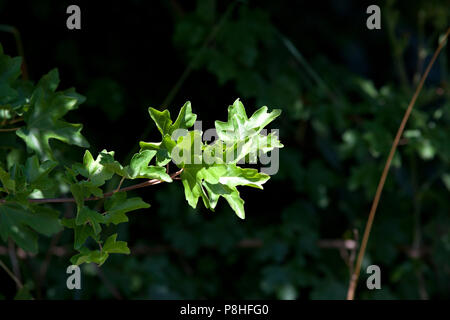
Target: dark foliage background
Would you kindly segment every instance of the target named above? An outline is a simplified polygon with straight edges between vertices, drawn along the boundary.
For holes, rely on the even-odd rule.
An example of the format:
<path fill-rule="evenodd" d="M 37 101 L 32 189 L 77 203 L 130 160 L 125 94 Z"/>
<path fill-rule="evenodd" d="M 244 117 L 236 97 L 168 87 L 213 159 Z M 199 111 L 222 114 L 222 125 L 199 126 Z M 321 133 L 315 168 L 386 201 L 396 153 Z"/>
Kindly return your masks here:
<path fill-rule="evenodd" d="M 347 289 L 351 251 L 336 248 L 362 232 L 381 171 L 395 133 L 418 80 L 437 45 L 438 38 L 449 25 L 450 5 L 444 1 L 381 1 L 382 29 L 372 31 L 365 28 L 368 4 L 362 1 L 227 1 L 201 0 L 189 4 L 182 1 L 19 1 L 0 1 L 0 23 L 15 26 L 21 33 L 29 75 L 35 80 L 56 66 L 60 70 L 62 89 L 73 86 L 88 99 L 80 109 L 68 115 L 68 119 L 84 125 L 83 134 L 89 139 L 93 153 L 106 149 L 115 149 L 117 159 L 125 160 L 141 140 L 151 141 L 160 136 L 147 114 L 147 107 L 166 107 L 174 113 L 189 99 L 206 128 L 212 127 L 214 119 L 226 120 L 226 107 L 240 96 L 250 113 L 263 105 L 283 109 L 283 114 L 271 127 L 279 128 L 285 148 L 280 150 L 280 169 L 262 191 L 244 190 L 247 218 L 241 222 L 223 202 L 213 214 L 200 205 L 196 211 L 188 207 L 180 184 L 162 185 L 137 191 L 153 207 L 133 215 L 130 223 L 120 229 L 121 237 L 129 240 L 132 256 L 112 256 L 100 271 L 91 265 L 83 266 L 83 290 L 72 292 L 66 289 L 66 270 L 71 254 L 71 231 L 66 232 L 50 246 L 51 239 L 41 238 L 41 252 L 35 257 L 19 256 L 22 276 L 35 298 L 58 299 L 122 298 L 135 299 L 166 299 L 207 298 L 344 299 Z M 411 119 L 390 173 L 370 240 L 363 270 L 370 264 L 380 265 L 382 272 L 382 290 L 369 291 L 365 287 L 366 273 L 362 273 L 357 297 L 367 299 L 450 298 L 450 196 L 450 96 L 447 46 L 431 72 Z M 67 31 L 65 9 L 72 3 L 79 3 L 82 13 L 82 30 Z M 0 297 L 14 298 L 16 285 L 4 274 L 0 272 Z M 17 56 L 16 44 L 11 34 L 1 33 L 0 40 L 7 54 Z M 84 152 L 79 148 L 53 143 L 78 162 Z M 186 68 L 188 75 L 174 94 L 170 94 Z M 0 259 L 9 262 L 6 252 L 0 251 Z M 42 265 L 49 269 L 39 275 Z"/>

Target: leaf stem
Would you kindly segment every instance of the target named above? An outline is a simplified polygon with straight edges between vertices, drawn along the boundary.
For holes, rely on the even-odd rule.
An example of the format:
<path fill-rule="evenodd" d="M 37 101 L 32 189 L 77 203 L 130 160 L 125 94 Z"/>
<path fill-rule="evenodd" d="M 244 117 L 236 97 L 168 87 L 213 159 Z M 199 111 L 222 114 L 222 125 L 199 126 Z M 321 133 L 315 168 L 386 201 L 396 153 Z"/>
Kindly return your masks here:
<path fill-rule="evenodd" d="M 19 122 L 24 121 L 24 118 L 22 117 L 18 117 L 20 118 L 11 119 L 13 120 L 9 121 L 9 124 L 13 124 Z"/>
<path fill-rule="evenodd" d="M 125 179 L 125 175 L 120 181 L 118 186 L 115 190 L 114 193 L 119 192 L 123 183 Z"/>
<path fill-rule="evenodd" d="M 389 170 L 392 161 L 407 122 L 417 99 L 421 91 L 425 81 L 435 61 L 445 44 L 450 33 L 450 29 L 449 27 L 446 33 L 440 43 L 426 69 L 422 77 L 409 104 L 399 127 L 381 176 L 367 221 L 363 237 L 355 268 L 350 280 L 350 282 L 347 294 L 347 300 L 353 300 L 362 263 L 375 215 Z"/>

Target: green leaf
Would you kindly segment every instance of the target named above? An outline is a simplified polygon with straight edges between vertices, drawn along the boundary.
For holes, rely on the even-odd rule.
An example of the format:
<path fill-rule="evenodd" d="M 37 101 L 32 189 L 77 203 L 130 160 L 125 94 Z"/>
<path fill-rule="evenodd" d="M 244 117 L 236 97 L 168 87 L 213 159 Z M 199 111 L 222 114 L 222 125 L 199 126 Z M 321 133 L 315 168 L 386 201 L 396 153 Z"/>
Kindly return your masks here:
<path fill-rule="evenodd" d="M 128 247 L 126 242 L 122 241 L 116 241 L 117 235 L 118 234 L 113 234 L 106 240 L 103 246 L 102 251 L 109 253 L 107 254 L 115 253 L 126 254 L 130 254 L 130 250 Z"/>
<path fill-rule="evenodd" d="M 262 185 L 269 180 L 270 176 L 266 174 L 257 172 L 259 170 L 248 168 L 243 168 L 239 167 L 234 164 L 223 164 L 210 167 L 204 171 L 204 175 L 207 181 L 211 183 L 218 183 L 226 185 L 230 187 L 241 186 L 248 186 L 260 189 L 263 189 Z"/>
<path fill-rule="evenodd" d="M 21 247 L 26 251 L 37 252 L 37 237 L 35 233 L 28 228 L 30 228 L 39 233 L 50 236 L 62 230 L 62 227 L 58 218 L 60 212 L 43 206 L 33 205 L 28 208 L 16 203 L 6 203 L 0 205 L 0 235 L 5 242 L 10 235 L 17 243 Z"/>
<path fill-rule="evenodd" d="M 71 184 L 70 187 L 71 192 L 75 199 L 78 209 L 78 210 L 83 207 L 84 203 L 84 200 L 86 196 L 86 189 L 81 186 L 83 185 L 77 184 Z"/>
<path fill-rule="evenodd" d="M 29 227 L 27 221 L 30 213 L 20 205 L 13 203 L 0 204 L 0 235 L 3 241 L 7 241 L 8 237 L 11 237 L 19 247 L 28 252 L 35 253 L 38 251 L 37 236 Z"/>
<path fill-rule="evenodd" d="M 44 162 L 41 165 L 36 155 L 27 159 L 24 169 L 24 174 L 26 178 L 27 186 L 29 192 L 33 192 L 34 190 L 38 190 L 42 192 L 52 192 L 57 185 L 54 178 L 49 177 L 50 172 L 57 166 L 57 163 L 49 160 Z"/>
<path fill-rule="evenodd" d="M 74 229 L 74 249 L 79 250 L 90 236 L 93 239 L 97 242 L 99 241 L 99 235 L 95 234 L 94 230 L 92 226 L 88 224 L 84 224 L 80 226 L 76 225 L 76 220 L 75 218 L 69 219 L 64 218 L 61 222 L 65 227 L 69 228 Z"/>
<path fill-rule="evenodd" d="M 176 144 L 171 138 L 168 134 L 164 135 L 164 136 L 162 141 L 157 143 L 145 142 L 141 141 L 140 143 L 141 151 L 144 150 L 156 150 L 156 164 L 159 166 L 164 166 L 171 161 L 171 158 L 170 153 Z"/>
<path fill-rule="evenodd" d="M 47 236 L 50 236 L 57 233 L 62 230 L 62 226 L 59 219 L 59 211 L 40 205 L 31 205 L 31 212 L 26 218 L 26 222 L 30 227 L 38 232 Z"/>
<path fill-rule="evenodd" d="M 80 181 L 79 183 L 78 181 L 78 186 L 82 189 L 84 196 L 84 198 L 91 197 L 89 196 L 93 195 L 97 197 L 103 197 L 103 193 L 102 189 L 97 186 L 94 182 L 90 181 Z"/>
<path fill-rule="evenodd" d="M 163 137 L 167 134 L 170 136 L 177 129 L 187 129 L 193 126 L 197 118 L 196 114 L 192 113 L 191 103 L 189 101 L 184 104 L 179 113 L 177 118 L 173 124 L 172 122 L 169 110 L 160 111 L 156 109 L 150 107 L 148 110 L 151 117 L 157 126 L 158 129 Z"/>
<path fill-rule="evenodd" d="M 143 150 L 134 155 L 130 162 L 130 166 L 123 167 L 119 162 L 114 160 L 112 155 L 103 155 L 101 163 L 105 168 L 118 175 L 130 179 L 144 178 L 147 179 L 156 179 L 168 182 L 172 182 L 172 180 L 168 174 L 166 173 L 166 169 L 162 167 L 149 165 L 150 162 L 154 157 L 157 153 L 157 151 L 151 150 Z"/>
<path fill-rule="evenodd" d="M 12 179 L 11 178 L 9 173 L 5 171 L 1 166 L 0 169 L 0 180 L 2 183 L 3 187 L 8 193 L 11 192 L 15 192 L 15 181 Z"/>
<path fill-rule="evenodd" d="M 185 103 L 181 109 L 177 118 L 173 124 L 170 129 L 170 134 L 171 134 L 177 129 L 188 129 L 193 126 L 197 118 L 196 114 L 192 113 L 192 109 L 191 104 L 189 101 Z"/>
<path fill-rule="evenodd" d="M 84 205 L 84 200 L 92 195 L 99 197 L 103 197 L 103 191 L 99 187 L 105 184 L 107 180 L 111 179 L 115 172 L 112 168 L 104 165 L 104 157 L 113 157 L 114 153 L 103 150 L 95 161 L 90 152 L 86 150 L 83 160 L 83 164 L 74 164 L 71 169 L 66 169 L 67 178 L 72 193 L 77 203 L 78 211 L 82 209 Z M 78 174 L 86 178 L 88 180 L 79 181 L 76 179 Z"/>
<path fill-rule="evenodd" d="M 202 134 L 200 131 L 194 130 L 185 135 L 178 138 L 176 146 L 172 149 L 171 156 L 172 160 L 178 167 L 183 168 L 183 170 L 180 176 L 185 192 L 185 197 L 191 207 L 196 208 L 199 196 L 201 197 L 206 207 L 210 209 L 209 201 L 206 193 L 202 186 L 203 175 L 207 167 L 203 160 L 202 149 L 204 145 L 201 140 Z"/>
<path fill-rule="evenodd" d="M 49 139 L 55 139 L 65 143 L 82 147 L 90 147 L 85 138 L 81 135 L 82 125 L 68 123 L 61 118 L 70 111 L 76 109 L 84 101 L 84 97 L 75 93 L 73 89 L 56 92 L 55 91 L 59 83 L 59 75 L 55 68 L 42 78 L 37 85 L 32 95 L 30 104 L 31 104 L 29 111 L 25 113 L 24 118 L 26 126 L 16 131 L 17 135 L 24 140 L 28 148 L 34 151 L 41 157 L 51 159 L 55 159 L 49 144 Z"/>
<path fill-rule="evenodd" d="M 108 153 L 101 153 L 101 158 L 100 162 L 105 168 L 118 175 L 124 177 L 130 180 L 130 176 L 127 168 L 123 167 L 118 161 L 114 160 L 114 156 L 112 152 Z"/>
<path fill-rule="evenodd" d="M 94 228 L 90 225 L 87 224 L 80 226 L 75 226 L 74 231 L 74 249 L 78 250 L 85 244 L 86 240 L 90 237 L 95 240 L 98 241 L 99 239 L 99 235 L 95 233 L 95 232 Z"/>
<path fill-rule="evenodd" d="M 157 166 L 149 166 L 149 163 L 156 154 L 156 151 L 148 150 L 143 150 L 132 157 L 128 171 L 131 179 L 140 178 L 152 179 L 156 179 L 168 182 L 172 182 L 172 180 L 166 172 L 165 168 Z"/>
<path fill-rule="evenodd" d="M 105 223 L 105 219 L 104 216 L 97 212 L 92 210 L 85 206 L 84 206 L 78 211 L 77 216 L 75 221 L 76 225 L 80 226 L 85 224 L 88 223 L 93 227 L 94 231 L 95 234 L 99 234 L 101 232 L 101 228 L 100 224 Z"/>
<path fill-rule="evenodd" d="M 98 156 L 96 160 L 95 160 L 90 152 L 87 149 L 83 158 L 83 164 L 77 164 L 73 165 L 73 170 L 86 178 L 91 182 L 93 186 L 98 187 L 104 185 L 105 181 L 111 179 L 114 173 L 110 168 L 106 167 L 102 164 L 102 160 L 105 155 L 113 156 L 115 154 L 112 152 L 108 152 L 104 149 Z"/>
<path fill-rule="evenodd" d="M 232 161 L 226 161 L 236 163 L 242 159 L 249 155 L 254 158 L 258 155 L 258 152 L 266 153 L 276 148 L 282 148 L 283 146 L 276 135 L 272 133 L 266 136 L 260 134 L 264 127 L 280 115 L 281 110 L 274 110 L 268 114 L 267 107 L 263 107 L 257 110 L 249 119 L 242 104 L 238 99 L 228 109 L 228 122 L 215 121 L 218 137 L 226 144 L 225 155 L 233 155 Z"/>
<path fill-rule="evenodd" d="M 204 169 L 199 165 L 197 166 L 189 166 L 188 168 L 184 168 L 180 176 L 182 183 L 184 187 L 185 195 L 186 200 L 192 208 L 196 208 L 198 201 L 199 197 L 202 197 L 205 205 L 208 209 L 210 207 L 208 198 L 206 193 L 202 186 L 203 177 L 202 172 Z"/>
<path fill-rule="evenodd" d="M 156 162 L 158 166 L 164 166 L 171 161 L 170 154 L 176 143 L 172 138 L 173 133 L 178 129 L 185 130 L 193 126 L 197 118 L 196 114 L 192 113 L 191 103 L 188 101 L 183 106 L 180 111 L 176 120 L 172 123 L 169 110 L 159 111 L 153 108 L 149 108 L 149 114 L 156 124 L 163 138 L 161 142 L 147 142 L 141 141 L 140 144 L 141 150 L 153 150 L 157 151 L 156 158 Z"/>
<path fill-rule="evenodd" d="M 262 129 L 266 126 L 281 114 L 281 110 L 276 109 L 269 113 L 267 112 L 268 108 L 264 106 L 259 109 L 248 119 L 244 106 L 238 98 L 228 109 L 228 122 L 215 121 L 215 125 L 219 139 L 227 143 L 239 141 L 251 137 L 260 133 Z"/>
<path fill-rule="evenodd" d="M 84 263 L 95 263 L 99 265 L 100 266 L 106 261 L 109 255 L 107 252 L 98 250 L 92 250 L 92 251 L 84 247 L 80 248 L 80 253 L 74 256 L 70 259 L 71 263 L 75 265 L 80 265 Z"/>
<path fill-rule="evenodd" d="M 15 181 L 14 182 L 14 192 L 16 196 L 16 198 L 22 198 L 21 200 L 28 195 L 27 190 L 26 179 L 23 166 L 20 164 L 15 163 L 10 169 L 10 178 Z"/>
<path fill-rule="evenodd" d="M 14 84 L 20 75 L 21 71 L 21 57 L 12 58 L 8 56 L 3 53 L 3 49 L 0 45 L 0 105 L 5 106 L 10 105 L 17 99 L 19 95 L 17 91 L 14 87 Z"/>
<path fill-rule="evenodd" d="M 211 200 L 210 202 L 211 208 L 215 208 L 219 197 L 221 196 L 225 198 L 230 206 L 235 212 L 238 217 L 242 219 L 246 219 L 245 218 L 244 202 L 239 193 L 236 187 L 232 187 L 222 184 L 212 184 L 205 182 L 204 184 L 207 191 Z"/>
<path fill-rule="evenodd" d="M 277 136 L 273 133 L 266 136 L 260 134 L 264 128 L 281 114 L 281 110 L 274 110 L 268 114 L 266 106 L 258 109 L 249 119 L 242 104 L 238 98 L 228 109 L 228 122 L 216 121 L 215 125 L 219 138 L 226 146 L 224 153 L 225 155 L 232 154 L 232 161 L 226 161 L 236 163 L 245 157 L 250 154 L 254 157 L 261 151 L 265 154 L 275 148 L 279 148 L 284 147 L 279 141 Z M 228 159 L 224 155 L 224 159 Z"/>
<path fill-rule="evenodd" d="M 117 192 L 110 198 L 105 202 L 105 210 L 106 208 L 105 217 L 105 223 L 112 223 L 116 225 L 120 223 L 128 222 L 128 218 L 126 215 L 126 213 L 140 209 L 147 208 L 151 206 L 140 199 L 142 198 L 136 197 L 127 199 L 127 196 L 125 192 Z"/>
<path fill-rule="evenodd" d="M 40 164 L 37 156 L 33 156 L 28 158 L 25 165 L 25 173 L 28 183 L 34 185 L 41 185 L 50 172 L 57 166 L 56 162 L 48 160 Z"/>
<path fill-rule="evenodd" d="M 155 123 L 158 129 L 163 136 L 169 132 L 172 124 L 172 120 L 170 118 L 170 114 L 169 110 L 160 111 L 156 109 L 149 107 L 148 111 L 151 117 Z"/>
<path fill-rule="evenodd" d="M 183 168 L 204 164 L 203 157 L 203 150 L 204 145 L 202 141 L 202 132 L 195 130 L 189 132 L 185 135 L 178 138 L 177 143 L 171 152 L 171 157 L 173 161 L 178 167 Z"/>
<path fill-rule="evenodd" d="M 145 150 L 143 151 L 135 154 L 131 160 L 129 168 L 130 176 L 134 177 L 138 176 L 142 169 L 148 166 L 148 165 L 152 159 L 156 154 L 156 151 L 149 150 Z"/>
<path fill-rule="evenodd" d="M 37 253 L 38 248 L 37 243 L 37 234 L 33 231 L 49 236 L 61 231 L 61 225 L 58 219 L 59 212 L 42 206 L 33 205 L 28 208 L 16 203 L 5 203 L 0 205 L 0 236 L 5 242 L 10 237 L 23 249 L 28 252 Z"/>
<path fill-rule="evenodd" d="M 109 254 L 115 253 L 126 254 L 130 254 L 130 251 L 128 247 L 126 242 L 122 241 L 116 241 L 117 237 L 117 234 L 114 234 L 107 238 L 101 250 L 90 250 L 85 247 L 80 247 L 80 253 L 72 257 L 70 261 L 73 264 L 79 265 L 83 263 L 95 263 L 101 266 L 106 260 L 109 256 Z"/>
<path fill-rule="evenodd" d="M 220 196 L 224 197 L 239 217 L 245 219 L 244 202 L 240 197 L 239 193 L 236 186 L 248 186 L 262 189 L 262 185 L 269 179 L 268 175 L 261 173 L 254 169 L 241 168 L 233 164 L 220 164 L 208 167 L 194 166 L 188 166 L 181 174 L 182 183 L 185 189 L 185 197 L 189 204 L 195 209 L 199 197 L 202 197 L 206 207 L 211 209 L 215 208 Z"/>

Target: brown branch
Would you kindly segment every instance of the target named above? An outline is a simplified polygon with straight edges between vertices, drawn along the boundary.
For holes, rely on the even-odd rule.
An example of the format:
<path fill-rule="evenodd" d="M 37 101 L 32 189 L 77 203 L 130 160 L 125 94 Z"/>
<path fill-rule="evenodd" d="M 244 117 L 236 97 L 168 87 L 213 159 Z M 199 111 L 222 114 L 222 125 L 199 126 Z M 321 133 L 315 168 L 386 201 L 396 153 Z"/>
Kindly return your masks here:
<path fill-rule="evenodd" d="M 354 271 L 351 277 L 347 294 L 347 300 L 353 300 L 362 263 L 375 215 L 389 170 L 392 161 L 407 122 L 418 96 L 421 91 L 425 81 L 437 57 L 444 46 L 450 33 L 450 27 L 446 33 L 435 52 L 425 71 L 408 106 L 397 132 L 381 176 L 376 192 L 371 208 L 365 229 L 361 245 L 360 251 L 359 251 Z"/>
<path fill-rule="evenodd" d="M 22 117 L 18 117 L 20 118 L 12 118 L 12 119 L 8 121 L 8 119 L 4 118 L 0 125 L 3 126 L 11 125 L 16 123 L 24 121 L 24 118 Z M 11 131 L 19 129 L 20 128 L 8 128 L 4 129 L 0 129 L 1 130 Z"/>
<path fill-rule="evenodd" d="M 354 230 L 354 239 L 322 239 L 317 241 L 317 246 L 322 249 L 337 249 L 341 257 L 349 269 L 349 274 L 351 275 L 353 271 L 353 266 L 356 254 L 358 247 L 358 235 L 356 230 Z"/>
<path fill-rule="evenodd" d="M 331 248 L 338 249 L 353 250 L 357 248 L 357 244 L 355 240 L 351 239 L 344 240 L 340 239 L 322 239 L 317 242 L 317 246 L 320 248 Z"/>
<path fill-rule="evenodd" d="M 20 127 L 15 127 L 17 128 L 0 128 L 0 132 L 11 132 L 16 131 L 20 129 Z"/>
<path fill-rule="evenodd" d="M 359 234 L 358 229 L 354 228 L 356 229 L 353 230 L 354 240 L 356 244 L 355 247 L 350 250 L 349 261 L 348 259 L 349 274 L 350 278 L 352 274 L 353 274 L 355 261 L 358 248 L 359 240 Z"/>
<path fill-rule="evenodd" d="M 88 201 L 94 201 L 99 200 L 110 197 L 117 192 L 124 192 L 133 190 L 145 187 L 162 183 L 164 181 L 156 179 L 152 179 L 141 183 L 109 192 L 103 194 L 103 197 L 90 197 L 83 200 Z M 41 199 L 27 199 L 31 203 L 61 203 L 76 202 L 75 198 L 45 198 Z M 174 178 L 180 175 L 183 170 L 182 169 L 171 175 L 171 178 Z M 4 199 L 0 199 L 0 203 L 4 203 L 7 201 Z"/>
<path fill-rule="evenodd" d="M 12 267 L 12 269 L 16 278 L 20 281 L 21 281 L 21 277 L 20 268 L 16 254 L 15 246 L 13 240 L 10 238 L 8 238 L 8 252 L 10 259 Z M 21 288 L 21 285 L 18 284 L 18 288 Z"/>
<path fill-rule="evenodd" d="M 172 246 L 164 244 L 155 245 L 149 246 L 140 244 L 130 248 L 131 254 L 134 256 L 151 255 L 167 253 L 183 254 L 180 250 Z M 241 249 L 257 249 L 263 247 L 264 243 L 261 239 L 244 239 L 236 243 L 234 247 Z M 63 245 L 59 246 L 54 246 L 49 248 L 49 254 L 58 257 L 64 257 L 72 254 L 74 250 L 72 246 Z M 17 253 L 21 252 L 21 254 L 18 254 L 18 258 L 22 259 L 26 259 L 28 257 L 34 257 L 36 254 L 27 253 L 22 250 L 18 247 Z M 7 248 L 3 246 L 0 246 L 0 256 L 7 255 Z"/>
<path fill-rule="evenodd" d="M 255 239 L 249 238 L 251 239 L 244 239 L 237 243 L 236 246 L 236 247 L 241 248 L 259 248 L 263 247 L 264 243 L 263 240 L 259 239 Z"/>
<path fill-rule="evenodd" d="M 19 118 L 12 119 L 11 121 L 7 122 L 7 124 L 12 124 L 17 123 L 25 120 L 24 119 L 23 117 L 19 117 Z"/>
<path fill-rule="evenodd" d="M 62 235 L 62 232 L 59 232 L 52 237 L 50 245 L 43 262 L 40 267 L 37 279 L 38 279 L 37 287 L 40 288 L 41 284 L 44 283 L 45 278 L 53 255 L 52 252 L 53 248 L 56 247 Z"/>

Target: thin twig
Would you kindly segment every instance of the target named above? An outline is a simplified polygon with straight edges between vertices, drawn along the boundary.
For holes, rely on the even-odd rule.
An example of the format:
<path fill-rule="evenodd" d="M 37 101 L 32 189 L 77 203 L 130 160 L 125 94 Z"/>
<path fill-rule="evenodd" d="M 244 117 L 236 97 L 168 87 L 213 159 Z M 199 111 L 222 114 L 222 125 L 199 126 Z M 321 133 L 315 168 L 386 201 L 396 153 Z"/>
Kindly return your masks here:
<path fill-rule="evenodd" d="M 117 300 L 123 300 L 123 298 L 120 293 L 119 291 L 104 274 L 104 273 L 100 267 L 98 265 L 94 264 L 98 275 L 103 282 L 107 288 L 111 293 Z"/>
<path fill-rule="evenodd" d="M 280 37 L 283 44 L 289 52 L 295 59 L 305 70 L 308 75 L 315 81 L 320 88 L 326 92 L 333 101 L 337 99 L 338 95 L 334 92 L 330 88 L 326 83 L 312 67 L 303 56 L 299 50 L 295 46 L 292 41 L 279 31 L 277 29 L 278 36 Z"/>
<path fill-rule="evenodd" d="M 14 274 L 17 279 L 21 280 L 21 277 L 20 268 L 16 254 L 14 241 L 10 238 L 8 238 L 8 252 L 10 259 L 12 267 Z"/>
<path fill-rule="evenodd" d="M 161 107 L 168 108 L 174 98 L 188 77 L 194 69 L 195 65 L 201 57 L 204 51 L 215 38 L 218 33 L 232 12 L 239 1 L 235 0 L 228 5 L 228 7 L 216 25 L 214 26 L 209 34 L 196 54 L 191 60 L 183 72 L 162 103 Z M 147 126 L 143 133 L 141 135 L 139 140 L 143 140 L 146 139 L 151 129 L 151 126 Z M 136 151 L 137 147 L 133 147 L 125 159 L 129 160 Z"/>
<path fill-rule="evenodd" d="M 36 274 L 35 273 L 36 289 L 35 287 L 37 299 L 40 300 L 42 299 L 42 291 L 41 289 L 46 277 L 49 266 L 53 256 L 52 251 L 52 250 L 58 243 L 61 237 L 63 232 L 59 232 L 52 237 L 50 245 L 46 253 L 45 258 L 40 267 L 40 268 Z"/>
<path fill-rule="evenodd" d="M 12 121 L 7 122 L 8 124 L 12 124 L 24 121 L 24 118 L 23 117 L 19 117 L 17 118 L 10 120 Z"/>
<path fill-rule="evenodd" d="M 410 87 L 408 82 L 405 65 L 403 57 L 404 48 L 399 44 L 400 40 L 397 39 L 395 32 L 395 26 L 396 22 L 394 9 L 392 7 L 393 1 L 390 2 L 389 1 L 385 9 L 385 13 L 384 17 L 386 22 L 388 39 L 391 46 L 394 60 L 394 64 L 397 70 L 398 75 L 402 88 L 406 92 L 408 92 Z"/>
<path fill-rule="evenodd" d="M 18 279 L 8 267 L 4 264 L 2 260 L 0 260 L 0 267 L 2 267 L 9 276 L 13 279 L 17 286 L 17 287 L 22 288 L 23 286 L 22 282 Z"/>
<path fill-rule="evenodd" d="M 54 247 L 56 247 L 62 235 L 62 232 L 58 233 L 52 237 L 50 245 L 45 257 L 45 258 L 39 270 L 39 281 L 41 285 L 45 279 L 46 275 L 52 256 L 52 251 Z"/>
<path fill-rule="evenodd" d="M 178 249 L 172 246 L 168 245 L 161 244 L 159 245 L 154 245 L 150 246 L 142 245 L 138 245 L 134 247 L 130 247 L 131 255 L 133 256 L 148 255 L 159 254 L 167 252 L 172 252 L 181 253 Z M 251 238 L 247 239 L 243 239 L 235 244 L 235 247 L 241 249 L 258 249 L 264 246 L 263 240 L 259 239 L 254 239 Z M 51 255 L 58 257 L 63 257 L 73 255 L 73 246 L 67 245 L 62 245 L 60 246 L 55 246 L 49 249 Z M 0 256 L 7 254 L 7 250 L 4 246 L 0 246 Z M 30 256 L 30 258 L 34 256 L 25 253 L 23 256 L 19 256 L 20 259 L 25 259 Z"/>
<path fill-rule="evenodd" d="M 349 275 L 351 276 L 353 272 L 354 268 L 354 264 L 358 247 L 359 239 L 359 234 L 357 229 L 356 228 L 353 230 L 354 240 L 356 244 L 355 247 L 350 250 L 349 263 L 348 261 L 349 269 Z"/>
<path fill-rule="evenodd" d="M 204 51 L 216 36 L 229 16 L 232 12 L 238 1 L 233 1 L 229 6 L 219 21 L 214 27 L 211 32 L 205 40 L 193 59 L 190 62 L 180 77 L 177 82 L 171 90 L 166 98 L 163 103 L 162 106 L 167 108 L 170 104 L 182 85 L 190 74 L 194 67 L 197 62 L 202 55 Z"/>
<path fill-rule="evenodd" d="M 421 91 L 425 81 L 437 57 L 444 46 L 450 33 L 450 28 L 449 28 L 440 43 L 426 69 L 408 106 L 398 130 L 385 165 L 380 179 L 372 205 L 365 229 L 355 268 L 350 280 L 350 282 L 347 294 L 347 300 L 353 300 L 357 284 L 364 255 L 377 208 L 380 200 L 381 195 L 389 170 L 391 163 L 407 122 L 418 96 Z"/>
<path fill-rule="evenodd" d="M 75 198 L 45 198 L 41 199 L 27 199 L 31 203 L 71 203 L 76 202 Z M 132 190 L 162 183 L 164 181 L 156 179 L 152 179 L 138 184 L 127 187 L 122 188 L 117 191 L 122 192 L 130 191 Z M 112 191 L 104 194 L 103 193 L 103 197 L 90 197 L 83 200 L 85 201 L 95 201 L 110 197 L 116 193 L 116 191 Z M 184 170 L 182 169 L 171 175 L 171 178 L 174 178 L 181 174 L 181 173 Z M 6 203 L 6 199 L 0 199 L 0 203 Z"/>
<path fill-rule="evenodd" d="M 0 128 L 0 132 L 11 132 L 16 131 L 20 129 L 20 127 L 15 127 L 17 128 L 9 128 L 3 129 L 5 128 Z"/>

